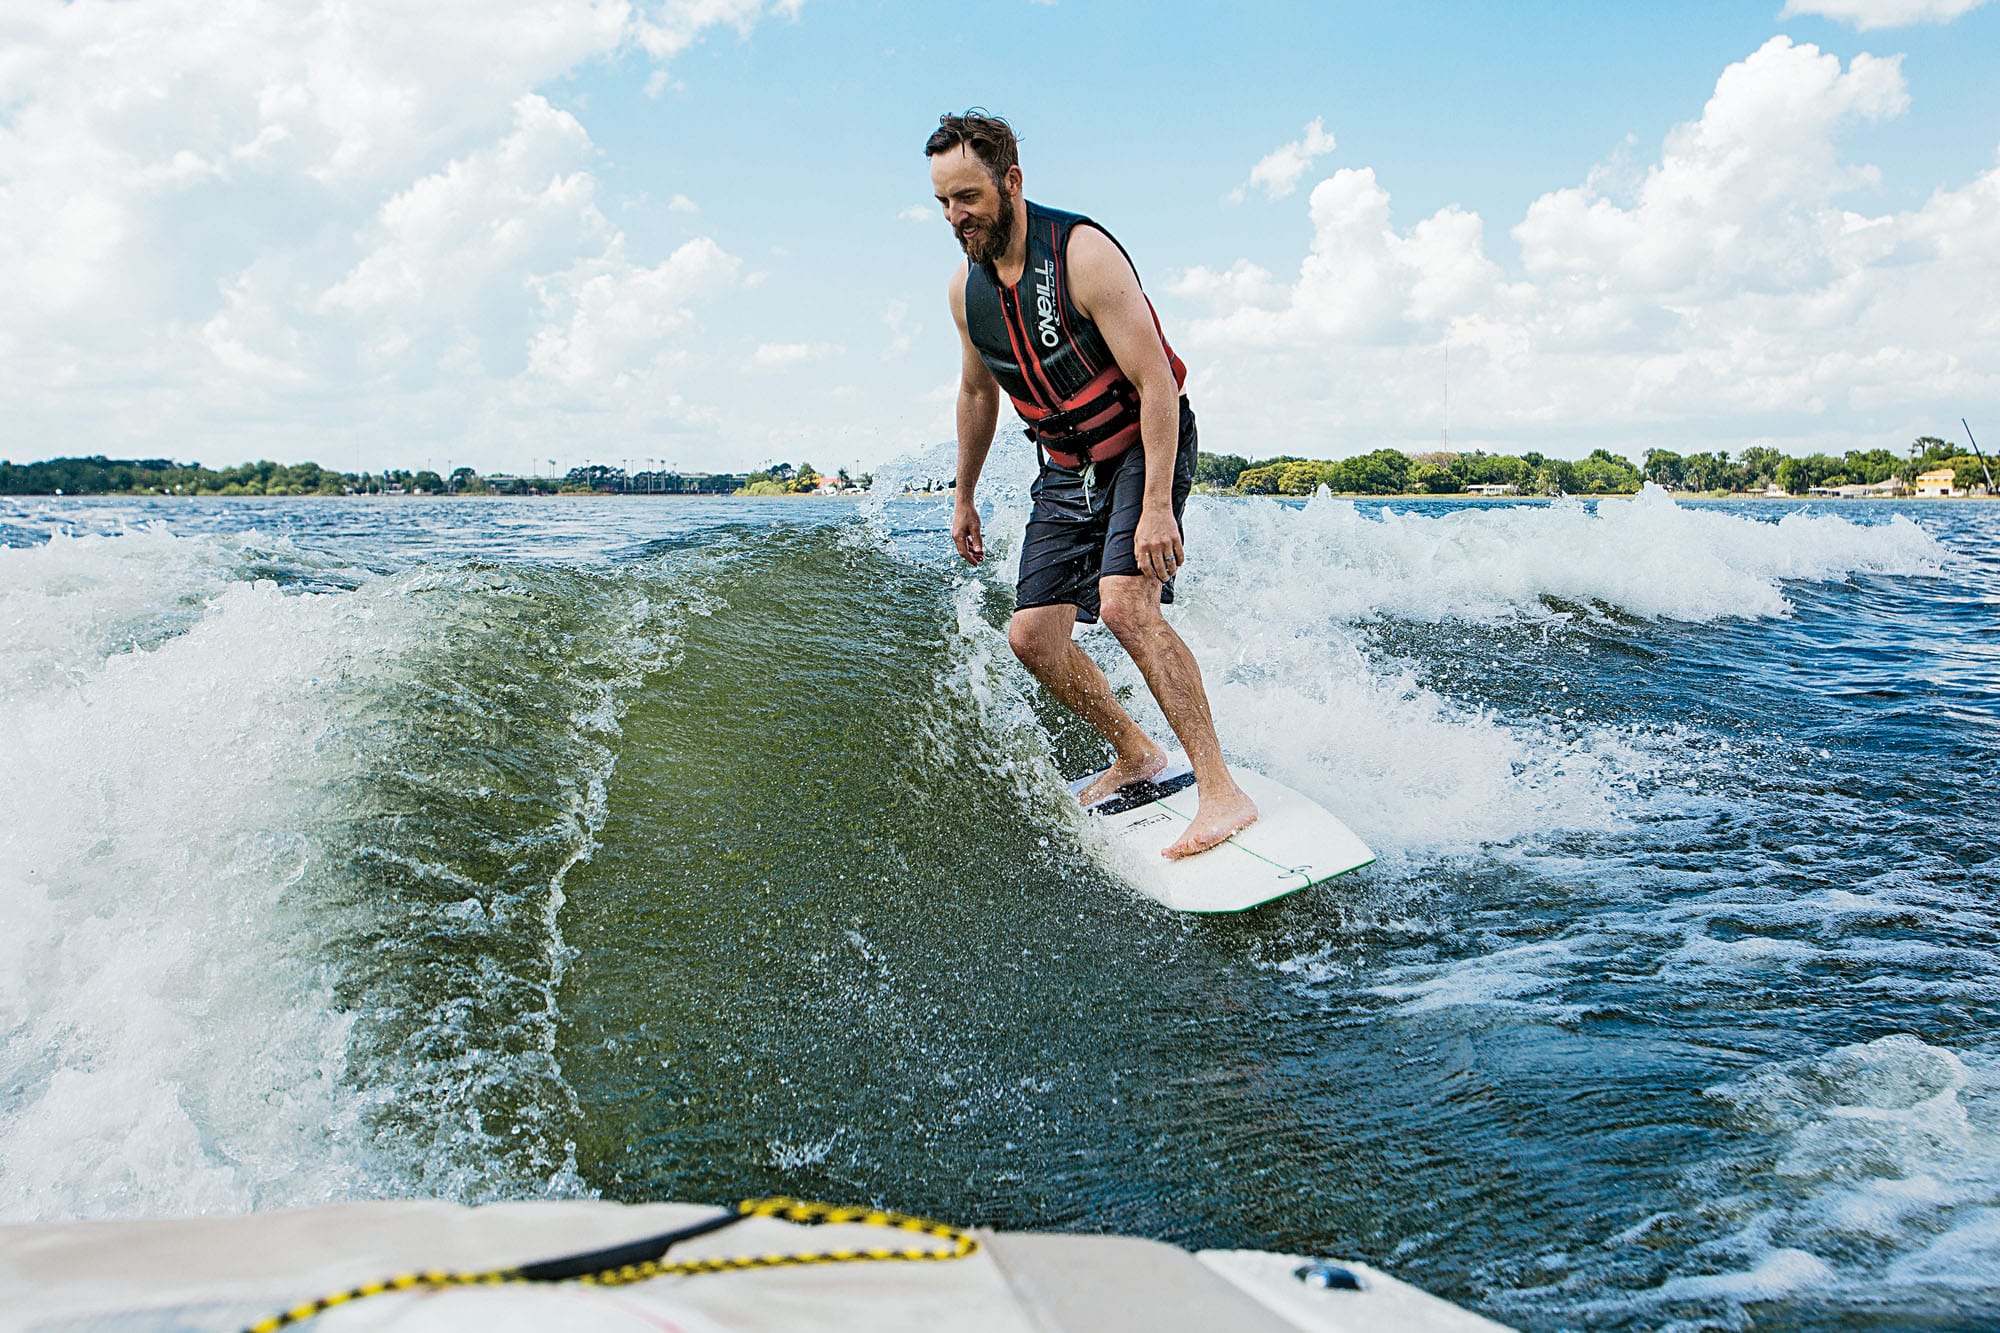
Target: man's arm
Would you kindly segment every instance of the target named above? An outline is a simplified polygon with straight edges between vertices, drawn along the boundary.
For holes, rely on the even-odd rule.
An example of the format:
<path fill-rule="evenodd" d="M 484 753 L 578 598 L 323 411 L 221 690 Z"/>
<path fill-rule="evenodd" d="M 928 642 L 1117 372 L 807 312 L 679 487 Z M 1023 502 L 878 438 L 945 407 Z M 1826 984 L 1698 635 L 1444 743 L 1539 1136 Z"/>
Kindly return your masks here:
<path fill-rule="evenodd" d="M 965 304 L 966 265 L 960 265 L 954 276 L 949 296 L 952 314 L 962 342 L 962 369 L 956 407 L 957 467 L 952 535 L 955 547 L 968 562 L 977 566 L 983 559 L 983 541 L 975 501 L 976 486 L 994 438 L 998 417 L 1000 390 L 998 383 L 979 356 L 969 336 Z"/>
<path fill-rule="evenodd" d="M 1141 570 L 1164 583 L 1184 561 L 1184 548 L 1172 508 L 1172 489 L 1179 434 L 1179 391 L 1148 301 L 1128 260 L 1109 236 L 1093 227 L 1078 227 L 1070 233 L 1066 265 L 1074 304 L 1097 326 L 1118 366 L 1139 392 L 1141 440 L 1146 470 L 1141 515 L 1134 537 L 1134 555 Z"/>

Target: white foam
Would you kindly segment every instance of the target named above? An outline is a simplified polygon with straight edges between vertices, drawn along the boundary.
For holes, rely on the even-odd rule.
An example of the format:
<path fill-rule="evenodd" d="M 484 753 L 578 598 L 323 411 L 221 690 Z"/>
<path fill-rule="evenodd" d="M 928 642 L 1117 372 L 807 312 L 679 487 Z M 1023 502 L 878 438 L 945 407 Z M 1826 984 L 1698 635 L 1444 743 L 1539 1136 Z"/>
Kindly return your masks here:
<path fill-rule="evenodd" d="M 1535 540 L 1512 511 L 1467 511 L 1438 518 L 1363 517 L 1353 505 L 1320 498 L 1300 510 L 1261 501 L 1212 501 L 1196 497 L 1187 517 L 1191 558 L 1169 617 L 1201 662 L 1225 749 L 1328 805 L 1379 851 L 1390 856 L 1463 850 L 1557 830 L 1605 830 L 1620 826 L 1636 785 L 1650 782 L 1662 766 L 1661 738 L 1572 716 L 1559 726 L 1514 724 L 1424 686 L 1413 666 L 1379 655 L 1366 630 L 1377 617 L 1434 618 L 1464 614 L 1545 617 L 1531 581 L 1498 595 L 1480 548 L 1532 551 Z M 1164 725 L 1134 669 L 1114 650 L 1100 655 L 1132 693 L 1136 716 L 1157 727 Z M 1596 521 L 1579 514 L 1556 516 L 1563 525 Z"/>
<path fill-rule="evenodd" d="M 1556 999 L 1588 952 L 1583 942 L 1573 938 L 1527 944 L 1499 950 L 1484 957 L 1478 968 L 1416 969 L 1406 973 L 1391 969 L 1382 974 L 1388 979 L 1371 988 L 1375 993 L 1399 1002 L 1401 1012 L 1412 1016 L 1449 1008 L 1530 1009 L 1542 1017 L 1560 1019 L 1574 1017 L 1579 1010 Z M 1413 975 L 1413 980 L 1399 980 L 1402 975 Z"/>
<path fill-rule="evenodd" d="M 321 696 L 337 673 L 393 646 L 394 633 L 367 604 L 338 597 L 282 595 L 274 585 L 234 583 L 204 602 L 186 631 L 150 646 L 101 656 L 105 641 L 76 630 L 116 620 L 124 593 L 103 584 L 105 613 L 58 616 L 67 626 L 19 657 L 1 700 L 12 736 L 0 772 L 0 805 L 10 812 L 0 850 L 0 1132 L 0 1215 L 17 1218 L 221 1210 L 339 1195 L 370 1168 L 352 1093 L 341 1084 L 348 1020 L 329 1003 L 329 983 L 289 894 L 320 854 L 310 834 L 326 725 Z M 35 574 L 7 573 L 14 589 L 40 582 L 59 611 L 67 558 L 88 601 L 113 553 L 79 540 L 54 549 L 0 552 L 0 569 L 27 560 Z M 149 596 L 204 592 L 219 557 L 195 552 L 160 560 L 162 542 L 149 539 L 131 569 Z"/>
<path fill-rule="evenodd" d="M 1735 1303 L 1776 1300 L 1806 1290 L 1833 1286 L 1837 1274 L 1824 1260 L 1806 1251 L 1789 1247 L 1772 1250 L 1760 1256 L 1754 1266 L 1747 1270 L 1671 1278 L 1657 1290 L 1656 1300 L 1666 1303 L 1723 1297 Z"/>
<path fill-rule="evenodd" d="M 1885 1282 L 1907 1297 L 1933 1284 L 1989 1286 L 2000 1257 L 2000 1140 L 1992 1131 L 2000 1110 L 2000 1070 L 1990 1058 L 1964 1055 L 1909 1034 L 1897 1034 L 1770 1067 L 1708 1092 L 1768 1147 L 1768 1155 L 1741 1164 L 1751 1194 L 1736 1201 L 1741 1230 L 1762 1269 L 1793 1247 L 1850 1256 L 1839 1272 L 1838 1283 L 1880 1293 Z M 1671 1282 L 1662 1297 L 1678 1294 Z"/>
<path fill-rule="evenodd" d="M 0 825 L 0 1217 L 21 1219 L 221 1211 L 322 1202 L 419 1186 L 456 1197 L 575 1191 L 571 1107 L 555 1056 L 555 996 L 565 952 L 557 926 L 563 876 L 595 846 L 624 696 L 675 649 L 678 616 L 707 610 L 698 594 L 656 607 L 634 586 L 595 600 L 571 627 L 577 661 L 513 664 L 564 702 L 545 720 L 552 773 L 546 825 L 519 831 L 520 885 L 479 884 L 430 848 L 421 818 L 409 845 L 355 847 L 350 826 L 381 773 L 451 797 L 454 774 L 397 771 L 412 715 L 434 701 L 447 719 L 488 716 L 492 702 L 451 653 L 539 613 L 564 589 L 530 591 L 479 568 L 346 578 L 359 590 L 330 596 L 243 580 L 277 545 L 142 531 L 0 551 L 0 605 L 39 618 L 40 637 L 14 644 L 0 683 L 0 715 L 6 719 Z M 524 1010 L 498 1016 L 506 1034 L 454 1028 L 470 998 L 420 993 L 420 977 L 356 997 L 355 964 L 338 947 L 395 927 L 368 914 L 410 907 L 376 903 L 352 866 L 402 867 L 450 895 L 430 921 L 468 933 L 507 930 L 519 949 Z M 371 1031 L 414 999 L 422 1040 L 384 1048 Z"/>
<path fill-rule="evenodd" d="M 110 653 L 155 643 L 200 619 L 204 602 L 241 576 L 242 552 L 233 542 L 180 540 L 157 528 L 142 528 L 122 537 L 56 534 L 43 546 L 0 549 L 0 691 L 0 700 L 18 700 L 26 691 L 61 683 L 73 673 L 90 671 Z"/>
<path fill-rule="evenodd" d="M 1344 621 L 1384 615 L 1417 621 L 1535 619 L 1549 615 L 1544 599 L 1613 608 L 1631 616 L 1699 621 L 1788 614 L 1782 580 L 1835 580 L 1859 572 L 1934 574 L 1948 554 L 1932 537 L 1901 514 L 1882 525 L 1862 525 L 1834 515 L 1788 514 L 1776 523 L 1679 504 L 1655 486 L 1631 500 L 1600 500 L 1593 510 L 1576 500 L 1428 513 L 1383 509 L 1373 516 L 1321 492 L 1300 510 L 1266 501 L 1195 499 L 1189 506 L 1189 590 L 1202 589 L 1212 567 L 1228 580 L 1236 612 L 1258 619 L 1306 594 L 1324 615 Z M 1235 569 L 1209 560 L 1209 550 L 1242 551 L 1251 561 Z"/>

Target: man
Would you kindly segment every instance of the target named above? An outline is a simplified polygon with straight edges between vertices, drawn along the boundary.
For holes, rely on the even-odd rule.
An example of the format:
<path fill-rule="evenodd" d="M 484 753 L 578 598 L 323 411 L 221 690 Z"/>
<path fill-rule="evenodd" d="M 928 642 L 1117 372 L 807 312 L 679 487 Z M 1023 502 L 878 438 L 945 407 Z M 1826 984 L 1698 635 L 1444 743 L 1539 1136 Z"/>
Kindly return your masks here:
<path fill-rule="evenodd" d="M 1258 812 L 1223 762 L 1198 665 L 1160 610 L 1186 557 L 1179 520 L 1192 480 L 1197 448 L 1194 417 L 1181 391 L 1186 369 L 1169 347 L 1129 260 L 1115 240 L 1089 219 L 1032 204 L 1023 198 L 1015 135 L 1003 119 L 975 113 L 944 116 L 926 146 L 935 196 L 968 257 L 951 279 L 950 303 L 963 348 L 957 410 L 957 486 L 951 536 L 960 554 L 975 566 L 985 557 L 974 492 L 993 439 L 1001 389 L 1012 399 L 1042 457 L 1023 549 L 1009 644 L 1029 672 L 1113 746 L 1115 763 L 1080 794 L 1086 806 L 1162 771 L 1168 756 L 1119 706 L 1103 673 L 1070 638 L 1074 623 L 1102 620 L 1132 657 L 1186 752 L 1201 794 L 1196 818 L 1165 854 L 1175 859 L 1208 850 L 1255 820 Z"/>

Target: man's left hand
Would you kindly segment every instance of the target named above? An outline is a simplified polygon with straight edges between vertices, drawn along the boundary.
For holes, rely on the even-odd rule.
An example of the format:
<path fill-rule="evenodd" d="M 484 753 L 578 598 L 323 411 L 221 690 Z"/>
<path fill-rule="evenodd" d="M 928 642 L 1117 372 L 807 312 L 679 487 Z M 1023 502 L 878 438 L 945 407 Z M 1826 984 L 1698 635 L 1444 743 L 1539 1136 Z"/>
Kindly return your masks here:
<path fill-rule="evenodd" d="M 1170 512 L 1148 507 L 1143 510 L 1134 534 L 1134 553 L 1136 562 L 1142 572 L 1163 583 L 1170 579 L 1184 562 L 1184 549 L 1179 528 Z"/>

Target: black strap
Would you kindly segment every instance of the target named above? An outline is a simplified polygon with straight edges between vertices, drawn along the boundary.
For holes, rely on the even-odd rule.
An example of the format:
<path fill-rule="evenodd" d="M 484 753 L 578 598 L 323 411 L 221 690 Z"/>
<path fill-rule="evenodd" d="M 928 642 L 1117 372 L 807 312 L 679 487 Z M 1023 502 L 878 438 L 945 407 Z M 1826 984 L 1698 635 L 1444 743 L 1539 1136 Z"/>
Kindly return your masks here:
<path fill-rule="evenodd" d="M 1128 381 L 1120 378 L 1094 399 L 1072 408 L 1050 413 L 1033 423 L 1033 428 L 1038 435 L 1053 438 L 1058 445 L 1064 444 L 1070 432 L 1080 423 L 1116 406 L 1131 406 L 1137 402 L 1136 391 Z"/>
<path fill-rule="evenodd" d="M 1052 443 L 1063 452 L 1081 454 L 1123 430 L 1130 424 L 1130 419 L 1122 413 L 1099 425 L 1068 434 Z"/>
<path fill-rule="evenodd" d="M 519 1266 L 513 1275 L 527 1282 L 558 1282 L 586 1275 L 659 1260 L 672 1245 L 734 1225 L 747 1219 L 749 1214 L 733 1211 L 673 1231 L 603 1249 Z"/>

